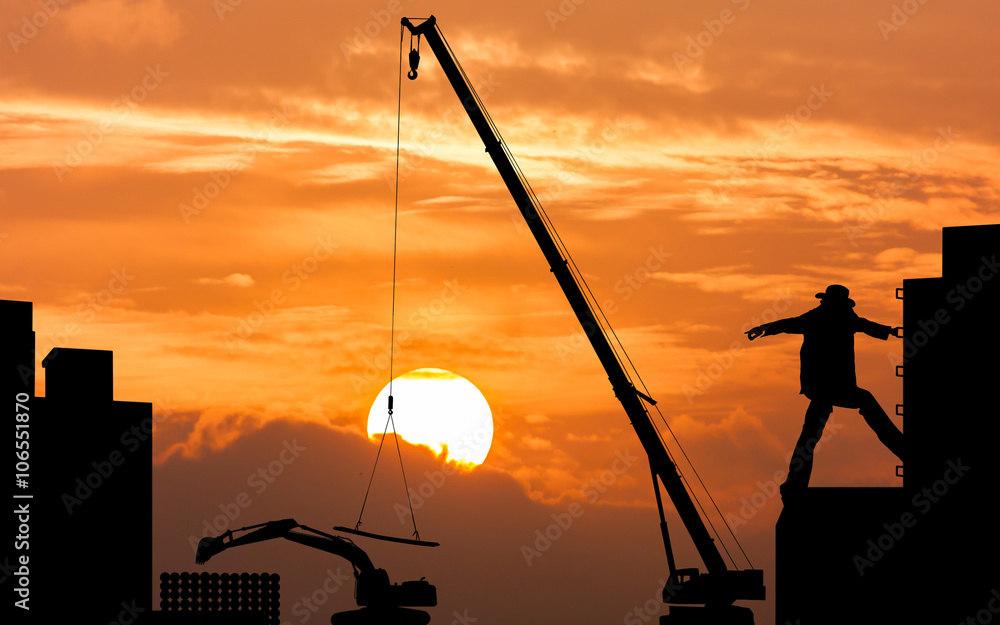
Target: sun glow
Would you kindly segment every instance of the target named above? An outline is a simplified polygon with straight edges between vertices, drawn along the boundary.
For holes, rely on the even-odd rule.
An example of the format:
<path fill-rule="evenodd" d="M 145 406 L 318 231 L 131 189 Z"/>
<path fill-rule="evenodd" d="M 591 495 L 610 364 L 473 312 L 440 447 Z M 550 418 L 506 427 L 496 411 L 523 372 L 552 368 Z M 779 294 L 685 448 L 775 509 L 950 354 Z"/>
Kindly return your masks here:
<path fill-rule="evenodd" d="M 488 454 L 493 436 L 493 422 L 490 407 L 481 392 L 468 380 L 447 370 L 434 368 L 420 368 L 394 378 L 392 385 L 394 403 L 392 416 L 397 434 L 410 443 L 427 446 L 439 455 L 444 454 L 447 460 L 469 465 L 481 465 Z M 379 393 L 370 410 L 367 428 L 369 437 L 374 438 L 387 430 L 389 387 L 388 383 Z"/>

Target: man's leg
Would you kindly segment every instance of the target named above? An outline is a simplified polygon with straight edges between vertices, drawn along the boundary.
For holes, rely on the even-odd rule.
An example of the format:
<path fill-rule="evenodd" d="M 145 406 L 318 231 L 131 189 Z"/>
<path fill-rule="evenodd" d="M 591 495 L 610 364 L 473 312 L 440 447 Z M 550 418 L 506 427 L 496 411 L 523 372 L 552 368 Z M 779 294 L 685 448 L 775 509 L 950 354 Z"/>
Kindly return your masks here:
<path fill-rule="evenodd" d="M 789 494 L 799 492 L 807 487 L 812 469 L 814 450 L 821 437 L 826 423 L 832 411 L 832 403 L 827 400 L 813 399 L 806 411 L 804 424 L 791 458 L 788 475 L 780 490 L 783 497 Z"/>
<path fill-rule="evenodd" d="M 902 461 L 903 457 L 903 435 L 881 407 L 869 391 L 858 388 L 857 399 L 861 414 L 883 444 Z"/>

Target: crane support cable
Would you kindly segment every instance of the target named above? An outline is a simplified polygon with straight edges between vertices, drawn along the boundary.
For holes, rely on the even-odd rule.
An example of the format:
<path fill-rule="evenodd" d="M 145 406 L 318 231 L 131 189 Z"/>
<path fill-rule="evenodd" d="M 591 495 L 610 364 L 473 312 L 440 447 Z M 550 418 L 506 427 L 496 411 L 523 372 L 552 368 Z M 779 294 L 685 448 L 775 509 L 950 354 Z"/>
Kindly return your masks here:
<path fill-rule="evenodd" d="M 614 354 L 626 375 L 630 380 L 629 370 L 634 373 L 645 393 L 649 393 L 635 366 L 611 325 L 598 301 L 565 245 L 519 165 L 472 83 L 439 26 L 435 24 L 435 29 L 444 43 L 451 57 L 484 115 L 498 142 L 511 163 L 517 175 L 532 199 L 536 213 L 556 243 L 572 274 L 591 305 L 598 313 L 595 318 L 601 331 L 612 346 Z M 753 565 L 715 500 L 658 407 L 655 408 L 685 460 L 690 467 L 720 518 L 751 568 Z M 691 485 L 677 466 L 677 471 L 729 559 L 735 567 L 735 562 L 711 519 Z M 654 422 L 650 420 L 665 446 L 665 442 Z"/>
<path fill-rule="evenodd" d="M 705 484 L 696 468 L 684 450 L 682 445 L 663 415 L 658 405 L 654 401 L 653 405 L 688 465 L 694 473 L 697 479 L 740 551 L 743 555 L 751 569 L 755 568 L 727 520 Z M 625 358 L 640 384 L 644 392 L 648 395 L 649 391 L 616 333 L 607 319 L 603 310 L 598 304 L 597 308 L 600 314 Z M 710 526 L 735 567 L 735 562 L 729 553 L 717 530 L 705 511 L 699 499 L 683 474 L 678 468 L 678 472 L 688 486 L 689 491 L 703 513 Z M 666 447 L 665 442 L 654 421 L 654 427 Z M 590 293 L 589 285 L 583 280 L 584 285 Z"/>
<path fill-rule="evenodd" d="M 658 414 L 672 437 L 681 453 L 694 473 L 700 485 L 707 495 L 712 504 L 743 556 L 746 560 L 751 569 L 755 569 L 742 545 L 736 536 L 734 531 L 724 516 L 714 498 L 703 481 L 699 473 L 684 450 L 669 424 L 658 407 L 656 407 Z M 713 530 L 715 529 L 713 524 Z M 722 542 L 720 537 L 720 543 Z"/>
<path fill-rule="evenodd" d="M 665 440 L 659 428 L 650 417 L 650 421 L 663 447 L 674 466 L 684 485 L 694 502 L 700 511 L 702 516 L 716 538 L 731 563 L 736 566 L 735 561 L 729 551 L 718 530 L 705 509 L 700 499 L 697 495 L 688 479 L 677 465 L 677 461 L 670 452 Z M 697 471 L 685 454 L 688 464 L 697 476 Z M 702 482 L 702 487 L 711 499 L 710 493 Z M 724 517 L 722 517 L 723 521 L 728 527 L 728 523 L 726 522 Z M 649 412 L 646 408 L 647 417 L 649 417 Z M 741 545 L 739 550 L 743 551 Z M 674 437 L 675 442 L 678 440 Z M 699 476 L 699 483 L 701 481 Z M 720 511 L 720 517 L 722 516 Z"/>
<path fill-rule="evenodd" d="M 659 406 L 653 403 L 653 407 L 655 408 L 661 420 L 667 429 L 688 465 L 690 466 L 702 488 L 705 492 L 729 533 L 733 539 L 751 569 L 755 568 L 742 546 L 742 545 L 736 536 L 734 531 L 728 522 L 705 484 L 696 468 L 684 450 L 682 445 L 663 415 Z M 643 390 L 647 395 L 649 391 L 634 365 L 623 345 L 604 314 L 603 310 L 598 307 L 598 309 L 608 326 L 614 338 L 635 374 Z M 715 533 L 727 554 L 729 556 L 728 550 L 716 531 L 714 526 L 708 518 L 706 513 L 706 518 Z M 688 488 L 700 509 L 701 504 L 698 498 L 693 491 L 693 489 L 688 483 Z M 662 441 L 663 439 L 654 421 L 653 425 Z M 682 479 L 687 483 L 687 479 L 681 474 Z M 730 561 L 735 565 L 735 563 L 730 555 Z"/>
<path fill-rule="evenodd" d="M 437 543 L 421 541 L 417 528 L 400 447 L 399 439 L 393 418 L 393 383 L 395 343 L 395 333 L 394 329 L 397 256 L 399 199 L 399 176 L 401 117 L 401 90 L 403 70 L 403 44 L 405 29 L 401 24 L 400 30 L 399 65 L 397 92 L 397 129 L 395 162 L 392 277 L 391 290 L 391 310 L 390 319 L 388 415 L 370 478 L 357 523 L 354 529 L 339 527 L 337 529 L 384 540 L 429 546 L 437 546 Z M 398 539 L 360 531 L 363 514 L 371 488 L 381 451 L 390 425 L 392 426 L 394 440 L 400 465 L 404 488 L 416 540 Z"/>

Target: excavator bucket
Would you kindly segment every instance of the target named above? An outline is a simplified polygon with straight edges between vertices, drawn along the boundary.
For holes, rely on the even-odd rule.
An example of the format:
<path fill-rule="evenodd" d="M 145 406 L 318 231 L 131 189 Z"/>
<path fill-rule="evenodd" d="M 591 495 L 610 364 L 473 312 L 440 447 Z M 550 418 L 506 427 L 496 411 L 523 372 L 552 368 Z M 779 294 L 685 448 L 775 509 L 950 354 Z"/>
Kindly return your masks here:
<path fill-rule="evenodd" d="M 225 548 L 222 535 L 217 537 L 204 537 L 199 541 L 196 552 L 196 563 L 202 565 L 206 563 L 210 558 L 224 550 Z"/>

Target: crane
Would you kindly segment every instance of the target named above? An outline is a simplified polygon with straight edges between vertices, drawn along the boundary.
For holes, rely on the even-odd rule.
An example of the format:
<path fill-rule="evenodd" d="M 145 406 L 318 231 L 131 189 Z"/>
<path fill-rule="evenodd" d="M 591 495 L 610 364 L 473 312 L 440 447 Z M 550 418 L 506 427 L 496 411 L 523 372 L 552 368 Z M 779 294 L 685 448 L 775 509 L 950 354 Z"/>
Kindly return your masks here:
<path fill-rule="evenodd" d="M 332 625 L 426 625 L 431 619 L 426 611 L 409 609 L 411 607 L 431 607 L 437 605 L 436 587 L 423 580 L 391 584 L 386 570 L 376 568 L 365 551 L 348 539 L 323 532 L 298 523 L 293 519 L 283 519 L 226 531 L 218 536 L 201 538 L 196 551 L 196 563 L 202 564 L 226 549 L 273 539 L 282 538 L 339 556 L 351 562 L 356 580 L 355 593 L 356 604 L 362 609 L 334 614 L 331 619 Z"/>
<path fill-rule="evenodd" d="M 416 79 L 419 60 L 419 38 L 424 38 L 436 57 L 440 66 L 462 104 L 513 199 L 606 372 L 613 391 L 625 410 L 649 460 L 660 519 L 660 526 L 670 573 L 664 591 L 664 601 L 672 606 L 669 614 L 661 617 L 661 625 L 682 625 L 697 623 L 744 625 L 753 624 L 753 612 L 748 608 L 732 605 L 736 600 L 764 600 L 763 571 L 755 569 L 730 569 L 719 552 L 645 406 L 657 403 L 633 384 L 575 275 L 569 257 L 557 243 L 553 230 L 536 198 L 438 26 L 434 15 L 416 24 L 408 18 L 401 19 L 401 25 L 417 38 L 417 48 L 410 51 L 408 79 Z M 662 502 L 661 485 L 670 498 L 706 569 L 676 567 Z"/>

